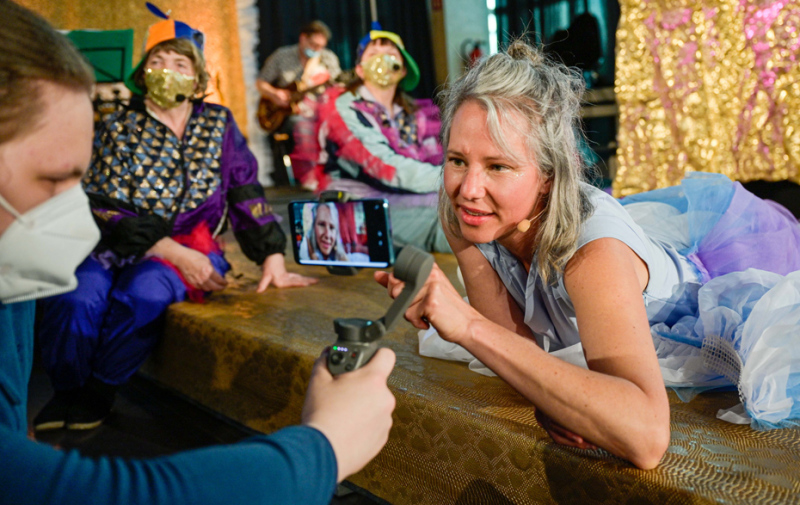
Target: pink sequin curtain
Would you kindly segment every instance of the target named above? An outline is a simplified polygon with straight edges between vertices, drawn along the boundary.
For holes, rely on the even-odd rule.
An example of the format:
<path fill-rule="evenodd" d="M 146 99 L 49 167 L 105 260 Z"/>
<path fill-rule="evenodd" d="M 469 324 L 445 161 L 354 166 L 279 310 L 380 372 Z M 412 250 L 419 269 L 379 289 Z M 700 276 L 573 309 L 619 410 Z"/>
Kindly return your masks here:
<path fill-rule="evenodd" d="M 788 180 L 800 182 L 800 0 L 764 1 L 738 0 L 702 1 L 680 0 L 621 0 L 621 17 L 617 33 L 616 92 L 620 110 L 618 163 L 613 192 L 620 196 L 677 184 L 687 171 L 705 171 L 723 173 L 736 180 Z"/>

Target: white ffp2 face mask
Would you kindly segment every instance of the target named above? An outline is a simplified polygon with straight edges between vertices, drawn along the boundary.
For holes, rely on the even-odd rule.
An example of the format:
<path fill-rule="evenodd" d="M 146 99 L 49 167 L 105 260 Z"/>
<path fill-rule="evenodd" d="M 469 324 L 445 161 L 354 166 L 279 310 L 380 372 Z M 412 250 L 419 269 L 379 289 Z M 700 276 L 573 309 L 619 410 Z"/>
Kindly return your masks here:
<path fill-rule="evenodd" d="M 79 184 L 51 198 L 22 215 L 18 212 L 0 195 L 0 205 L 17 218 L 0 237 L 0 302 L 6 304 L 42 298 L 71 291 L 78 285 L 74 270 L 89 254 L 100 240 L 100 233 L 92 216 L 87 197 Z"/>

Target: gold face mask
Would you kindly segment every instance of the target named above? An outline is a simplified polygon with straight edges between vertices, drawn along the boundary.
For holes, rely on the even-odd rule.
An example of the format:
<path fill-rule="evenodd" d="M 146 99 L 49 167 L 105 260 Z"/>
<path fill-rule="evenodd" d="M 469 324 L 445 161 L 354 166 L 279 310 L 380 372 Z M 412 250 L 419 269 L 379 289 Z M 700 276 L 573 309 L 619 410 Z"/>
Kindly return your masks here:
<path fill-rule="evenodd" d="M 387 88 L 400 82 L 405 75 L 402 61 L 395 56 L 390 54 L 376 54 L 360 64 L 364 73 L 364 80 L 383 88 Z"/>
<path fill-rule="evenodd" d="M 167 109 L 176 107 L 184 101 L 191 98 L 194 94 L 196 80 L 195 76 L 187 76 L 181 73 L 168 69 L 151 69 L 149 68 L 145 70 L 145 82 L 147 90 L 147 96 L 155 103 L 162 108 Z"/>

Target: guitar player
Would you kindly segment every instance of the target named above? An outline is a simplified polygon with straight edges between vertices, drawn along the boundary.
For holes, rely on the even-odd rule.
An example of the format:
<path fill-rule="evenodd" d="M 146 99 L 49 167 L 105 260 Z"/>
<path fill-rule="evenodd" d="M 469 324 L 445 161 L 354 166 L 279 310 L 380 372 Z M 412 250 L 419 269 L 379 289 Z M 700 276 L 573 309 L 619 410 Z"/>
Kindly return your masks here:
<path fill-rule="evenodd" d="M 259 109 L 259 122 L 270 134 L 270 142 L 273 152 L 274 168 L 272 178 L 276 185 L 292 183 L 293 176 L 289 169 L 286 173 L 278 167 L 284 167 L 283 157 L 291 152 L 293 140 L 292 136 L 297 117 L 297 103 L 304 95 L 304 91 L 314 89 L 337 78 L 341 71 L 339 61 L 336 55 L 326 47 L 331 37 L 331 32 L 327 25 L 315 19 L 301 28 L 298 43 L 279 48 L 267 58 L 256 82 L 257 88 L 262 98 L 262 105 Z"/>

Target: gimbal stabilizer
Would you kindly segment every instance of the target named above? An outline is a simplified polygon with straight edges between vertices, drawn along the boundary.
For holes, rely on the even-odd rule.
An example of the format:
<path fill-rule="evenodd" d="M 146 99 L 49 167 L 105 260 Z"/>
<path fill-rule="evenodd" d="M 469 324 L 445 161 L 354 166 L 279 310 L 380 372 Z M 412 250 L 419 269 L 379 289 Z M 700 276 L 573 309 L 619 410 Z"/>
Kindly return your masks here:
<path fill-rule="evenodd" d="M 433 256 L 413 246 L 405 246 L 399 253 L 394 266 L 394 276 L 405 283 L 404 288 L 389 308 L 385 316 L 375 321 L 358 318 L 336 318 L 333 325 L 337 335 L 337 341 L 332 347 L 328 357 L 328 367 L 331 373 L 335 375 L 354 370 L 368 362 L 378 349 L 377 342 L 405 312 L 429 276 L 434 263 Z"/>

